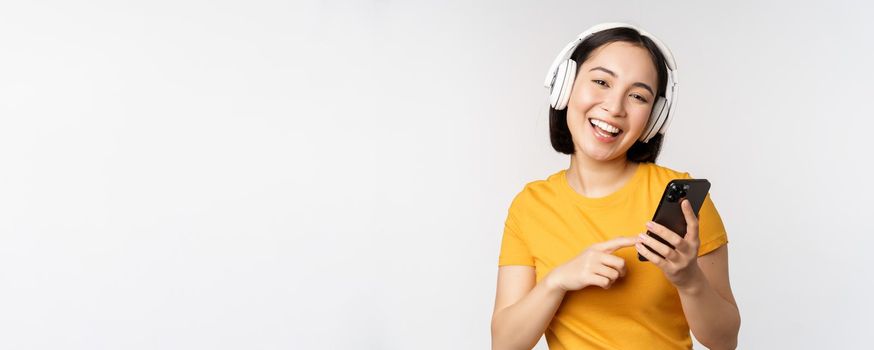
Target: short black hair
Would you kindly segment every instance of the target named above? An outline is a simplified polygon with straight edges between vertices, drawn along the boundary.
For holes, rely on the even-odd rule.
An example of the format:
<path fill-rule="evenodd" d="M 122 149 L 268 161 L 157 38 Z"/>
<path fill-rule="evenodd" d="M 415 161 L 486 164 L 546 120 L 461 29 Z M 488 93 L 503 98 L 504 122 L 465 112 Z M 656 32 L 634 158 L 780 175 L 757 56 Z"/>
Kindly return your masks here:
<path fill-rule="evenodd" d="M 582 65 L 594 50 L 612 42 L 626 42 L 638 45 L 648 51 L 656 68 L 658 77 L 658 86 L 656 96 L 664 97 L 667 86 L 667 70 L 664 56 L 658 47 L 650 38 L 643 36 L 635 29 L 623 27 L 606 30 L 593 34 L 582 42 L 569 57 L 577 63 L 577 76 Z M 552 146 L 558 152 L 570 155 L 575 153 L 573 139 L 567 124 L 567 108 L 559 111 L 549 106 L 550 135 Z M 646 143 L 636 140 L 626 153 L 626 158 L 631 161 L 638 162 L 650 162 L 654 163 L 660 152 L 663 139 L 663 134 L 657 134 Z"/>

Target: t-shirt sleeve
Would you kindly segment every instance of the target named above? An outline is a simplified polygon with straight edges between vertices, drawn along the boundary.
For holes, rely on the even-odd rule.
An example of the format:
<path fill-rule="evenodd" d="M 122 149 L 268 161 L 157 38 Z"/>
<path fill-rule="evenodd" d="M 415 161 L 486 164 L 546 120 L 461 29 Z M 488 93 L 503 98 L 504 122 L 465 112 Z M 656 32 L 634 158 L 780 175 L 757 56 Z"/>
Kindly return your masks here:
<path fill-rule="evenodd" d="M 505 223 L 501 246 L 498 266 L 513 265 L 517 265 L 534 266 L 534 260 L 527 245 L 520 235 L 518 223 L 512 213 L 508 213 Z"/>
<path fill-rule="evenodd" d="M 702 256 L 707 254 L 728 243 L 727 234 L 722 220 L 711 198 L 711 195 L 708 193 L 698 213 L 699 227 L 699 239 L 700 243 L 698 256 Z M 685 178 L 693 178 L 687 173 L 685 173 Z"/>
<path fill-rule="evenodd" d="M 725 230 L 724 225 L 718 212 L 710 197 L 710 194 L 708 194 L 699 212 L 699 235 L 700 243 L 698 256 L 702 256 L 711 252 L 723 245 L 728 243 L 727 234 Z"/>

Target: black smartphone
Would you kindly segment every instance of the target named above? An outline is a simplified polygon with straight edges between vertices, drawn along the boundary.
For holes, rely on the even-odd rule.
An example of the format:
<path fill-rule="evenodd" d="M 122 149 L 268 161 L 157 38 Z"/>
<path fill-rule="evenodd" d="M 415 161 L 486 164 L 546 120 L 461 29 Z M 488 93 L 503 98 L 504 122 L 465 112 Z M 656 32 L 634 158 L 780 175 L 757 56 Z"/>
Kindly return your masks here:
<path fill-rule="evenodd" d="M 674 179 L 668 183 L 654 215 L 652 221 L 658 223 L 675 232 L 680 236 L 685 237 L 687 227 L 685 217 L 682 211 L 681 204 L 682 199 L 688 199 L 697 218 L 700 209 L 709 191 L 710 185 L 709 181 L 705 179 Z M 672 245 L 653 232 L 647 231 L 647 234 L 652 237 L 673 249 Z M 644 245 L 650 251 L 663 258 L 664 257 L 648 246 Z M 649 261 L 639 253 L 637 258 L 641 261 Z"/>

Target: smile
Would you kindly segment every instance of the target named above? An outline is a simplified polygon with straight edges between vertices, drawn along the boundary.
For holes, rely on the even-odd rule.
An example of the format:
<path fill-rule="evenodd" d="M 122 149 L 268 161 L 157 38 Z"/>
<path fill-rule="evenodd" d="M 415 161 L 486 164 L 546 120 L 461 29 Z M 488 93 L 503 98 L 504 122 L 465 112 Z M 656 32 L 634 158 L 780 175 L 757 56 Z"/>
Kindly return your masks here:
<path fill-rule="evenodd" d="M 589 118 L 589 123 L 593 126 L 593 130 L 595 131 L 596 135 L 600 136 L 604 138 L 612 139 L 621 134 L 623 130 L 611 124 L 599 119 Z"/>

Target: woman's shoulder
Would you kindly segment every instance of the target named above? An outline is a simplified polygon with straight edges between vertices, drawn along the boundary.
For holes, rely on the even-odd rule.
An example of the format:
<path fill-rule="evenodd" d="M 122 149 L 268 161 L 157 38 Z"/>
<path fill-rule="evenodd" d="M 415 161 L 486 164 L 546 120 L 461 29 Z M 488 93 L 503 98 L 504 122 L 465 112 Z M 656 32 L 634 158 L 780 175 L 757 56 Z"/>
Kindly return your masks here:
<path fill-rule="evenodd" d="M 666 183 L 674 179 L 687 179 L 692 178 L 688 172 L 682 171 L 666 166 L 653 163 L 641 163 L 640 166 L 645 166 L 648 174 L 648 178 L 652 181 L 655 181 L 659 183 Z"/>
<path fill-rule="evenodd" d="M 528 205 L 534 202 L 541 202 L 560 195 L 561 186 L 564 180 L 563 176 L 566 170 L 563 169 L 558 171 L 554 172 L 543 178 L 534 180 L 527 182 L 515 196 L 512 202 L 511 206 L 517 206 Z"/>

